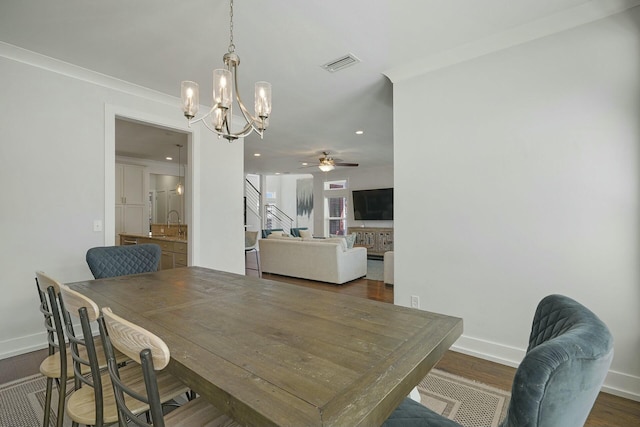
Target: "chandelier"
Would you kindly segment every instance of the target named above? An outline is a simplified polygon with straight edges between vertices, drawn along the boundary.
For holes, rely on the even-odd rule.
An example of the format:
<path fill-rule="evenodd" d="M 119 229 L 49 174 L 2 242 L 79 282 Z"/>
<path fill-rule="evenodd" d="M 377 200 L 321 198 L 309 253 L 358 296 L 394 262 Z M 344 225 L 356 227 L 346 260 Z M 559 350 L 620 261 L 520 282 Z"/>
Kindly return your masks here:
<path fill-rule="evenodd" d="M 199 87 L 197 83 L 192 81 L 183 81 L 181 85 L 181 95 L 183 112 L 190 125 L 201 121 L 208 129 L 231 142 L 239 138 L 243 138 L 254 132 L 263 137 L 264 132 L 268 126 L 268 121 L 271 111 L 271 83 L 260 81 L 255 83 L 255 98 L 254 107 L 255 115 L 251 114 L 241 100 L 238 88 L 237 69 L 240 63 L 239 57 L 235 52 L 235 46 L 233 42 L 233 0 L 230 0 L 230 40 L 228 51 L 222 58 L 227 69 L 214 69 L 213 74 L 213 106 L 209 112 L 200 118 L 195 118 L 199 108 Z M 231 128 L 232 123 L 232 106 L 234 98 L 246 122 L 243 129 L 233 132 Z"/>

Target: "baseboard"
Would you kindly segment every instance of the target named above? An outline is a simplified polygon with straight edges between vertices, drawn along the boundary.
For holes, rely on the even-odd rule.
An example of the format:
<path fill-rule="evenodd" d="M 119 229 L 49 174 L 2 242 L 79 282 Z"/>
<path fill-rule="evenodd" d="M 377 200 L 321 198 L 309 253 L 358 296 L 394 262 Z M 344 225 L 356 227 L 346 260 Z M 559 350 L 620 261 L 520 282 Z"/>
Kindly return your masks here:
<path fill-rule="evenodd" d="M 454 351 L 516 368 L 525 355 L 526 349 L 520 349 L 485 340 L 470 337 L 462 335 L 451 348 Z M 628 399 L 640 402 L 640 377 L 610 370 L 607 375 L 601 391 Z"/>
<path fill-rule="evenodd" d="M 0 360 L 1 360 L 46 348 L 47 348 L 48 344 L 46 332 L 42 331 L 35 334 L 23 336 L 0 342 Z M 92 330 L 95 336 L 99 333 L 95 322 L 92 326 Z M 78 324 L 73 324 L 75 331 L 81 331 L 81 326 Z M 78 334 L 78 337 L 82 337 L 82 334 Z"/>
<path fill-rule="evenodd" d="M 0 360 L 42 349 L 47 347 L 47 339 L 45 331 L 39 333 L 16 338 L 0 342 Z"/>

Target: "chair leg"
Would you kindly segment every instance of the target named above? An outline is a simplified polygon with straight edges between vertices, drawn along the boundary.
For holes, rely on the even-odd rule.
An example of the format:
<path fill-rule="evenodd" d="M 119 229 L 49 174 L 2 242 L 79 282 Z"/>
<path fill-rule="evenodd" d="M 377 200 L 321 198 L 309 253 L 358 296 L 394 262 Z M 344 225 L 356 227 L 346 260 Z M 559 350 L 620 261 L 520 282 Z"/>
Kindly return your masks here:
<path fill-rule="evenodd" d="M 67 384 L 66 380 L 60 380 L 59 382 L 58 393 L 59 391 L 58 406 L 57 418 L 56 427 L 62 427 L 64 422 L 65 405 L 66 395 L 66 388 Z"/>
<path fill-rule="evenodd" d="M 51 404 L 52 396 L 53 382 L 53 378 L 47 377 L 46 388 L 44 414 L 43 427 L 50 427 L 50 420 Z"/>
<path fill-rule="evenodd" d="M 259 277 L 261 277 L 261 271 L 259 257 L 258 251 L 255 249 L 254 249 L 258 271 Z"/>

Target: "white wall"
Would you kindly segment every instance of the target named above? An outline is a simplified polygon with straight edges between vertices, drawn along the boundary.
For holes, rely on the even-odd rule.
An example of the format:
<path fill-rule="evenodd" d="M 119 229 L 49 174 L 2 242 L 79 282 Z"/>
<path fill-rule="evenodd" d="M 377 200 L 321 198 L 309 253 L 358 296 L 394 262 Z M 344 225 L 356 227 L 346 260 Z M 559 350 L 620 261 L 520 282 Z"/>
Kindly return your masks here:
<path fill-rule="evenodd" d="M 312 175 L 306 174 L 289 174 L 285 175 L 270 175 L 266 176 L 266 192 L 276 192 L 276 199 L 269 202 L 271 203 L 275 203 L 278 208 L 293 220 L 292 227 L 298 227 L 297 220 L 297 180 L 310 177 Z M 314 212 L 317 207 L 314 199 Z"/>
<path fill-rule="evenodd" d="M 319 172 L 314 174 L 314 230 L 316 235 L 322 235 L 324 228 L 324 183 L 330 181 L 347 180 L 347 184 L 348 188 L 346 194 L 348 198 L 347 219 L 347 227 L 358 227 L 362 226 L 371 227 L 394 227 L 394 221 L 358 221 L 354 220 L 354 215 L 351 194 L 352 190 L 358 190 L 384 188 L 394 188 L 394 168 L 391 166 L 380 167 L 362 168 L 361 167 L 337 168 L 330 172 L 326 173 Z"/>
<path fill-rule="evenodd" d="M 103 245 L 113 237 L 108 235 L 109 221 L 113 221 L 113 205 L 108 201 L 110 192 L 113 201 L 113 186 L 105 177 L 113 177 L 114 152 L 105 147 L 114 147 L 112 112 L 126 112 L 184 130 L 187 126 L 178 107 L 178 99 L 114 80 L 0 43 L 0 176 L 5 184 L 0 220 L 0 260 L 0 288 L 4 296 L 0 300 L 0 359 L 44 347 L 46 343 L 35 287 L 34 272 L 41 269 L 64 283 L 93 278 L 85 262 L 85 253 L 90 247 Z M 193 218 L 190 248 L 193 264 L 244 274 L 242 197 L 243 191 L 243 146 L 241 142 L 229 144 L 196 127 L 190 142 L 190 163 L 193 167 L 193 182 L 186 181 L 194 190 L 188 214 Z M 93 232 L 93 222 L 97 219 L 105 221 L 103 232 Z"/>
<path fill-rule="evenodd" d="M 640 400 L 640 309 L 639 192 L 640 48 L 639 43 L 640 7 L 613 17 L 394 84 L 395 232 L 395 303 L 409 307 L 411 295 L 419 295 L 424 309 L 463 317 L 466 331 L 456 345 L 458 349 L 512 365 L 519 363 L 525 351 L 535 306 L 545 294 L 563 293 L 587 305 L 608 324 L 615 338 L 615 356 L 605 389 Z"/>

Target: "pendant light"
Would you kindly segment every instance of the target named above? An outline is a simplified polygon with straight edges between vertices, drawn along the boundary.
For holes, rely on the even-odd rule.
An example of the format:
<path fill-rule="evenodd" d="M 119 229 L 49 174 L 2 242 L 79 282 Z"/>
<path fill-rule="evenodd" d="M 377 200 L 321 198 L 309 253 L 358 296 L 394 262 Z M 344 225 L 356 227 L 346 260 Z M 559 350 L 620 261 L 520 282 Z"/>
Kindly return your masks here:
<path fill-rule="evenodd" d="M 176 193 L 181 196 L 184 192 L 184 187 L 181 181 L 182 181 L 181 168 L 181 151 L 182 145 L 180 144 L 176 144 L 179 149 L 178 174 L 179 181 L 177 186 L 176 189 Z"/>

